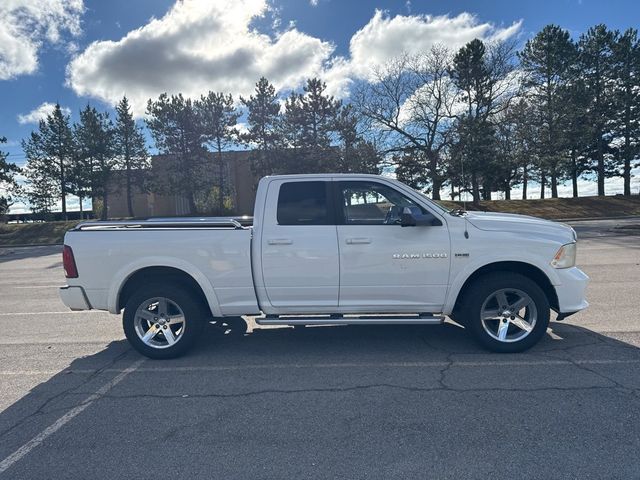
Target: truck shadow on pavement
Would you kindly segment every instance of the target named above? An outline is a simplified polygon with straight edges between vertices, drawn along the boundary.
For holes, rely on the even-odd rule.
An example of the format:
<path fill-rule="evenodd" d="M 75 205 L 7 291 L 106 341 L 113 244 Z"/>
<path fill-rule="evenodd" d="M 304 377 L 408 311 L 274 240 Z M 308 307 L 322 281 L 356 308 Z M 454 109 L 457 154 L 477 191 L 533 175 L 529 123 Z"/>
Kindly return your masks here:
<path fill-rule="evenodd" d="M 470 461 L 495 462 L 489 466 L 479 462 L 478 476 L 510 468 L 494 443 L 496 432 L 486 426 L 487 417 L 499 416 L 506 435 L 517 435 L 509 455 L 522 457 L 524 465 L 536 463 L 529 454 L 530 442 L 539 442 L 539 435 L 555 435 L 552 446 L 600 428 L 634 452 L 640 442 L 639 425 L 628 423 L 606 404 L 636 398 L 623 416 L 634 418 L 640 384 L 640 350 L 631 344 L 569 324 L 553 322 L 546 338 L 525 354 L 498 355 L 481 350 L 459 325 L 448 323 L 438 326 L 343 326 L 263 328 L 237 319 L 223 326 L 209 325 L 193 353 L 178 359 L 162 361 L 144 360 L 123 341 L 115 341 L 94 355 L 76 359 L 68 367 L 35 387 L 0 414 L 0 463 L 80 405 L 88 407 L 36 445 L 31 451 L 6 469 L 7 478 L 63 478 L 72 470 L 78 478 L 131 478 L 178 471 L 185 478 L 205 472 L 212 478 L 234 471 L 235 478 L 249 478 L 267 464 L 271 478 L 300 477 L 301 471 L 288 462 L 289 454 L 305 465 L 327 461 L 332 456 L 346 478 L 412 476 L 413 467 L 398 465 L 387 451 L 402 445 L 421 465 L 420 473 L 438 476 L 441 466 L 428 459 L 426 444 L 449 441 L 448 435 L 462 435 L 465 429 L 477 432 L 472 440 L 485 442 L 485 448 L 465 444 L 464 436 L 455 442 L 459 448 L 439 453 L 443 468 L 467 457 Z M 588 466 L 597 474 L 603 446 L 590 443 L 577 452 L 583 463 L 572 463 L 576 476 Z M 149 449 L 162 450 L 179 444 L 184 455 L 169 459 L 148 454 Z M 354 452 L 368 462 L 349 465 L 338 449 Z M 564 432 L 561 414 L 575 419 L 571 432 Z M 461 419 L 460 404 L 479 412 Z M 591 419 L 589 423 L 577 420 L 575 398 L 581 399 L 579 415 Z M 510 415 L 520 408 L 529 408 L 528 419 Z M 548 474 L 562 476 L 551 457 Z M 499 400 L 524 402 L 513 409 Z M 633 464 L 617 464 L 621 476 Z M 331 445 L 332 454 L 313 450 Z M 216 455 L 202 456 L 206 444 Z M 316 477 L 332 477 L 325 469 Z M 36 374 L 15 372 L 16 377 Z M 549 414 L 561 423 L 550 423 Z"/>

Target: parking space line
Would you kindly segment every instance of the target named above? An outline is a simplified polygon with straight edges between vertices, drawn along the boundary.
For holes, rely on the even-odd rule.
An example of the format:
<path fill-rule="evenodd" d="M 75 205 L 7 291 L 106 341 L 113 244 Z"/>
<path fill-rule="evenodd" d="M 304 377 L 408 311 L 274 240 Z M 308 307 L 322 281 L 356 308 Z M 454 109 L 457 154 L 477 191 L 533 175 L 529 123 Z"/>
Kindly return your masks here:
<path fill-rule="evenodd" d="M 0 316 L 30 315 L 47 315 L 76 314 L 97 313 L 104 314 L 108 314 L 109 312 L 101 310 L 87 310 L 75 311 L 69 310 L 67 311 L 41 312 L 8 312 L 10 313 L 4 312 L 0 313 Z"/>
<path fill-rule="evenodd" d="M 138 368 L 146 359 L 137 360 L 131 367 L 125 369 L 105 385 L 89 396 L 79 405 L 73 408 L 13 453 L 0 462 L 0 474 L 1 474 L 41 444 L 49 437 L 82 412 L 119 383 L 127 376 Z"/>
<path fill-rule="evenodd" d="M 332 363 L 292 364 L 265 364 L 202 366 L 148 367 L 135 369 L 135 373 L 169 373 L 215 371 L 261 370 L 268 369 L 294 369 L 315 368 L 319 369 L 380 368 L 422 368 L 435 367 L 439 368 L 445 366 L 465 368 L 493 367 L 544 366 L 598 365 L 640 364 L 640 359 L 597 359 L 575 360 L 559 360 L 503 361 L 471 361 L 449 362 L 442 361 L 424 362 L 395 362 L 373 363 Z M 98 371 L 93 369 L 69 369 L 60 371 L 46 370 L 27 370 L 23 371 L 9 370 L 0 371 L 0 376 L 39 375 L 64 373 L 77 374 L 90 374 Z M 120 373 L 133 373 L 128 369 L 104 369 L 103 372 Z"/>

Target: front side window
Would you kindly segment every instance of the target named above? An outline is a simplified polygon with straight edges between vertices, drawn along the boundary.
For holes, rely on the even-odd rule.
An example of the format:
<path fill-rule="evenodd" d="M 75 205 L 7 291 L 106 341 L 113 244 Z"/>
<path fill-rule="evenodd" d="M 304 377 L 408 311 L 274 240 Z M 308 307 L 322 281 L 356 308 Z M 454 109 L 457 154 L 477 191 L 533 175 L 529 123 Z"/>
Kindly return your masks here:
<path fill-rule="evenodd" d="M 417 214 L 425 214 L 425 210 L 412 200 L 396 190 L 386 185 L 375 182 L 353 181 L 355 182 L 339 182 L 339 196 L 345 225 L 400 225 L 401 213 L 405 207 L 409 207 Z"/>
<path fill-rule="evenodd" d="M 279 225 L 326 225 L 330 224 L 330 220 L 327 189 L 327 182 L 323 181 L 308 181 L 306 182 L 288 182 L 281 185 L 279 192 L 277 208 L 277 221 Z"/>

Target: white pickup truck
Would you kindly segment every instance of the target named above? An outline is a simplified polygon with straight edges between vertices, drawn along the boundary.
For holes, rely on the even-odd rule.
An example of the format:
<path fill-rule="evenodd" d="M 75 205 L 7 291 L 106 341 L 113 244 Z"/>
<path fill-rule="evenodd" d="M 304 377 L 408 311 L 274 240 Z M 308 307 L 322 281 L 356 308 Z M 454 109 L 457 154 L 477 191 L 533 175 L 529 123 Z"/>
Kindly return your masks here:
<path fill-rule="evenodd" d="M 482 345 L 495 352 L 520 352 L 534 345 L 546 332 L 552 309 L 558 313 L 558 321 L 588 306 L 584 293 L 589 278 L 575 266 L 577 235 L 570 226 L 526 216 L 447 210 L 420 193 L 388 177 L 353 174 L 275 176 L 263 178 L 258 185 L 253 224 L 232 219 L 190 218 L 137 221 L 82 223 L 65 235 L 63 261 L 68 285 L 59 289 L 62 300 L 71 310 L 98 309 L 123 314 L 123 330 L 133 347 L 150 358 L 169 358 L 183 354 L 192 346 L 204 324 L 216 318 L 252 315 L 260 325 L 377 324 L 442 324 L 446 315 L 469 330 Z"/>

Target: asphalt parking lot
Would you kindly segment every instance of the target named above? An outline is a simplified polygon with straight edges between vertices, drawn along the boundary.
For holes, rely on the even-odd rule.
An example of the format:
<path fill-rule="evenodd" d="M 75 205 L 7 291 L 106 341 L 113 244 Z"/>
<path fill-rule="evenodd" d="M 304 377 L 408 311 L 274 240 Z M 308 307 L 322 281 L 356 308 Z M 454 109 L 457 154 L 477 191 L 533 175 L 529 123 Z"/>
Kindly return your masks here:
<path fill-rule="evenodd" d="M 553 322 L 545 340 L 526 354 L 496 355 L 480 350 L 458 325 L 447 323 L 441 326 L 260 328 L 251 321 L 232 324 L 225 330 L 212 325 L 192 355 L 172 361 L 148 361 L 130 349 L 123 336 L 119 317 L 99 312 L 70 313 L 59 301 L 56 288 L 63 280 L 59 246 L 0 249 L 0 478 L 21 479 L 60 478 L 218 478 L 237 479 L 260 478 L 402 478 L 640 478 L 640 230 L 628 227 L 640 220 L 575 223 L 580 238 L 578 262 L 592 279 L 587 295 L 592 307 L 562 322 Z"/>

